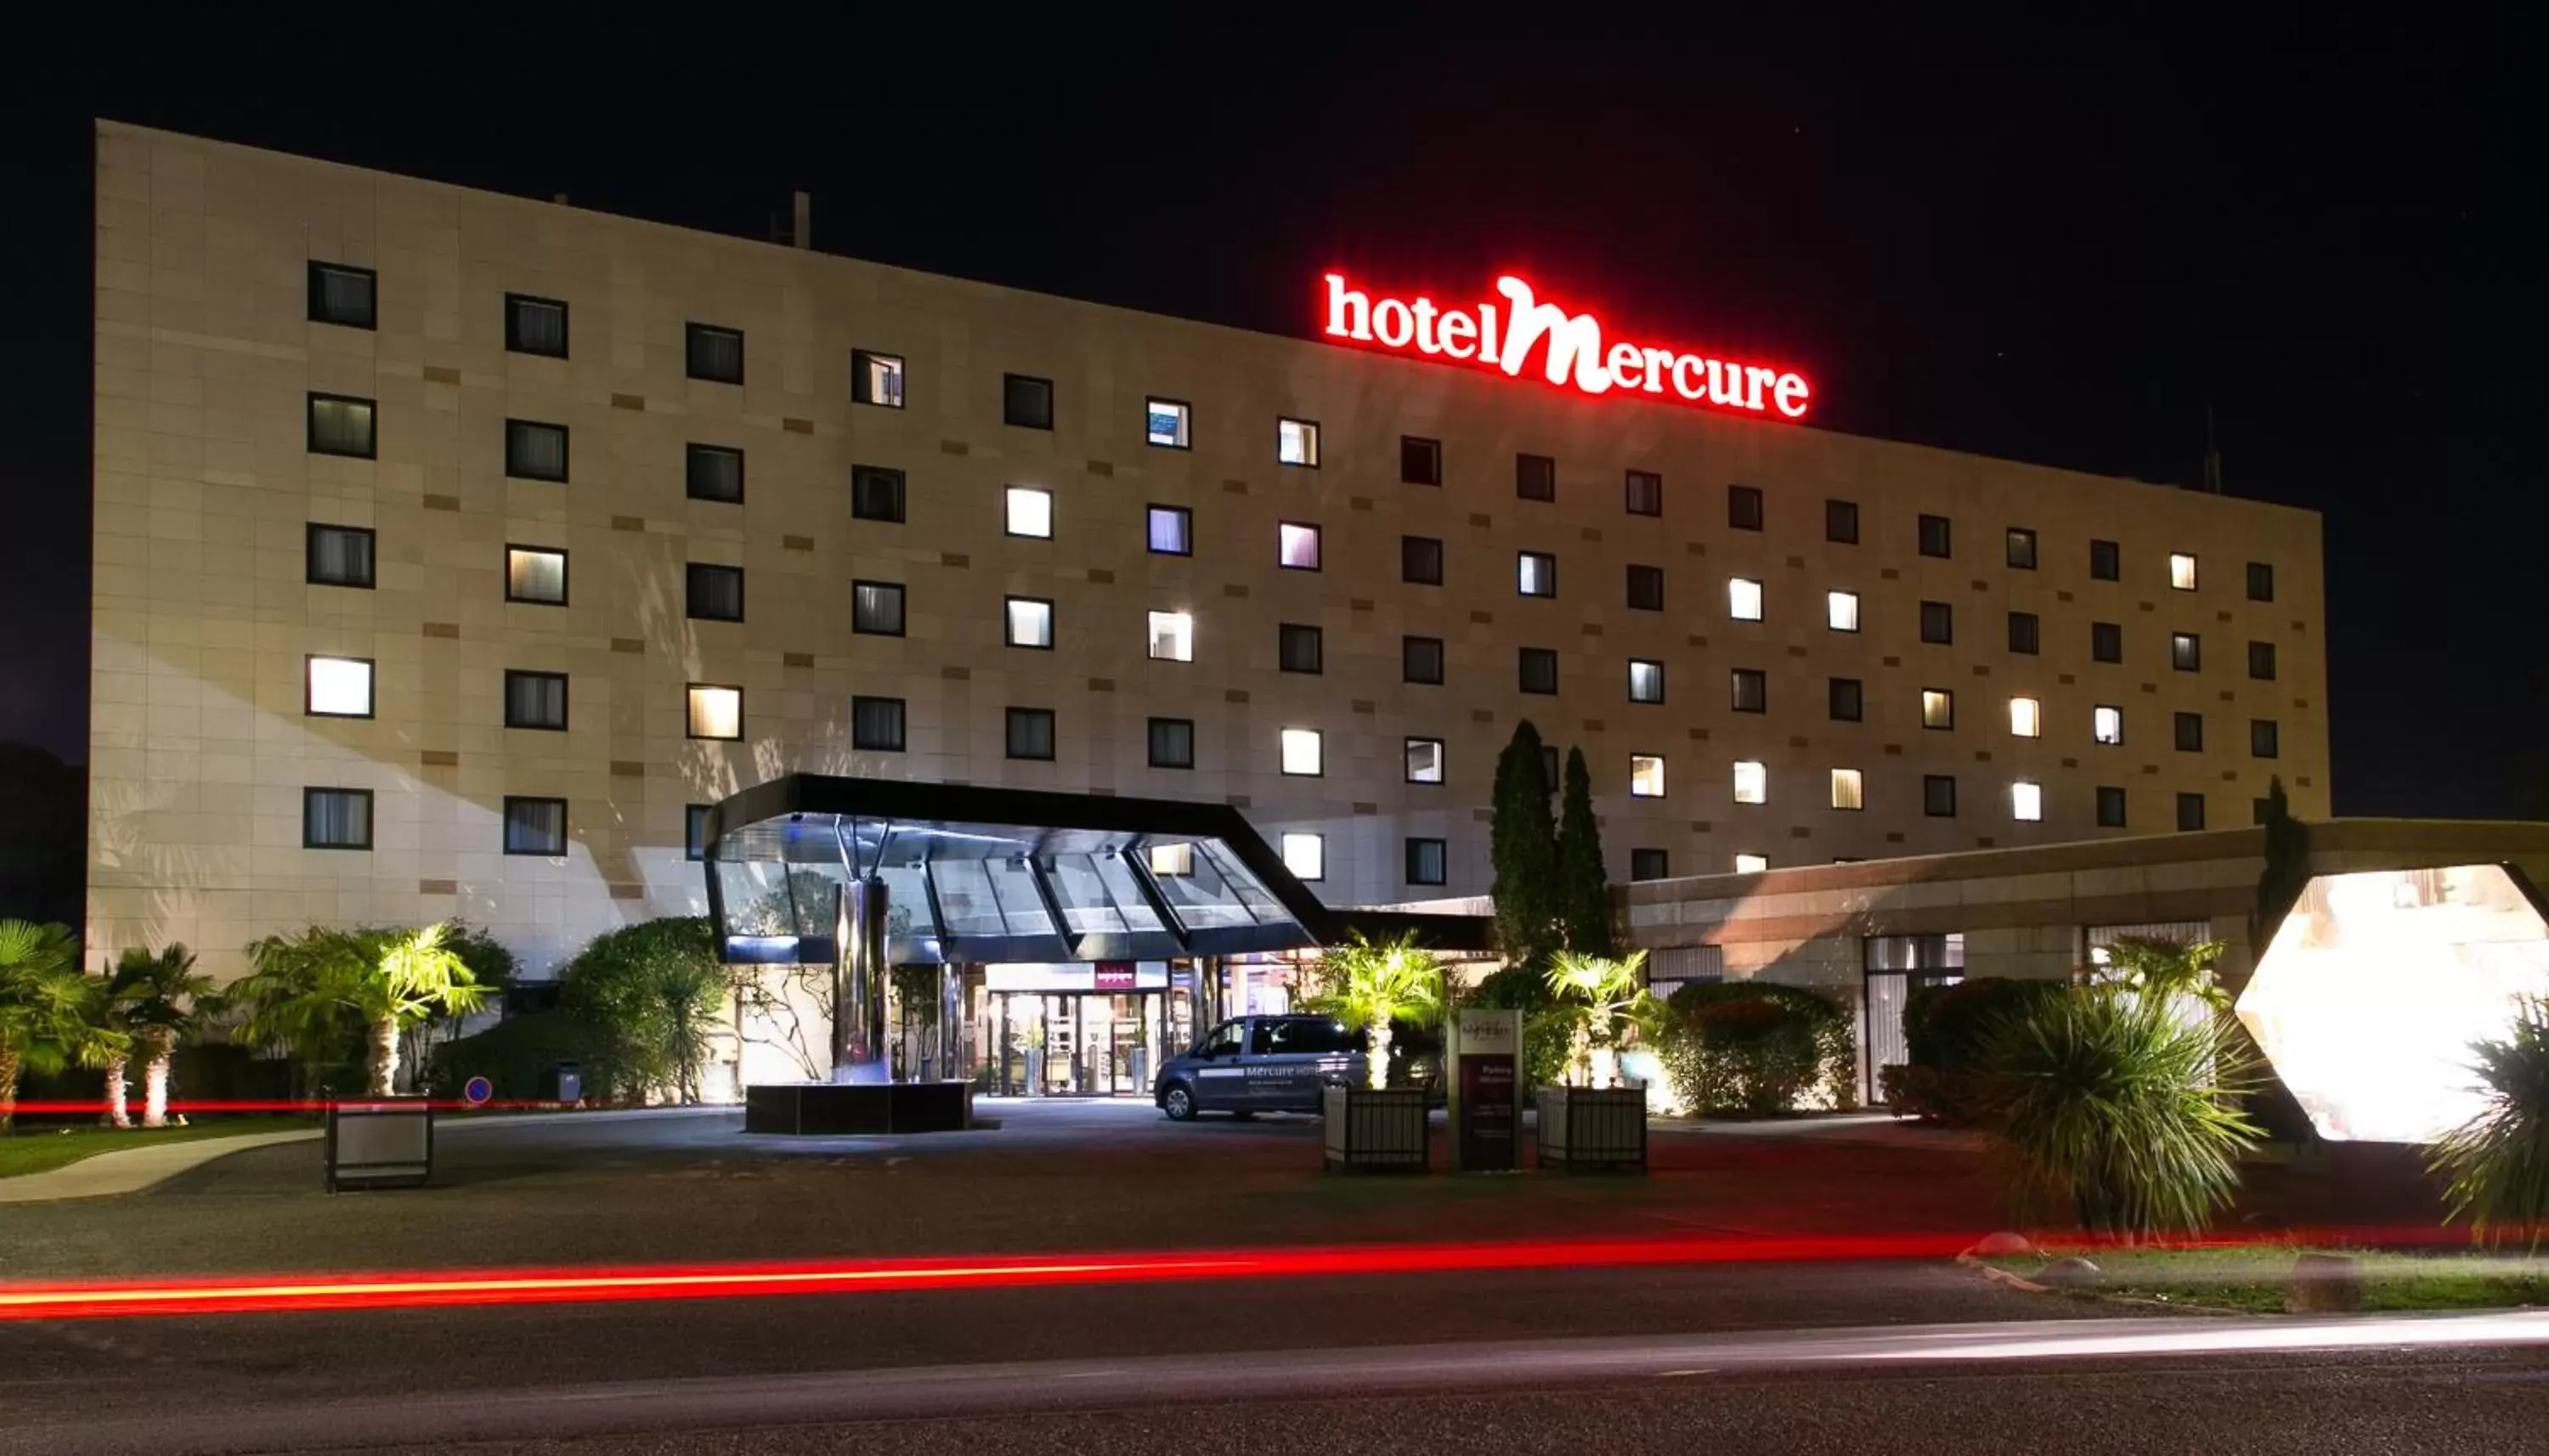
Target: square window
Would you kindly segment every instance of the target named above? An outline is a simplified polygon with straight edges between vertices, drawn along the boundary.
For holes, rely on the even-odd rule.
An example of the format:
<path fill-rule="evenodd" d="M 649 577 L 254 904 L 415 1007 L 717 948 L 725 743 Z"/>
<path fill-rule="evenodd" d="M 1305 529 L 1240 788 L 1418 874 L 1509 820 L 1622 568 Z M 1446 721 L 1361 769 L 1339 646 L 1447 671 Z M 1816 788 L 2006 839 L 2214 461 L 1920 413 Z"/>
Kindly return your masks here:
<path fill-rule="evenodd" d="M 2099 663 L 2121 664 L 2124 660 L 2123 630 L 2121 624 L 2108 622 L 2092 622 L 2092 659 Z"/>
<path fill-rule="evenodd" d="M 688 377 L 695 380 L 740 385 L 744 384 L 744 334 L 738 330 L 693 322 L 686 324 L 686 364 Z"/>
<path fill-rule="evenodd" d="M 1003 374 L 1003 419 L 1005 424 L 1049 431 L 1054 427 L 1054 386 L 1050 379 L 1012 374 Z"/>
<path fill-rule="evenodd" d="M 740 567 L 689 562 L 686 572 L 686 615 L 693 619 L 739 622 L 744 620 L 744 573 Z"/>
<path fill-rule="evenodd" d="M 2251 825 L 2264 825 L 2271 816 L 2272 804 L 2270 799 L 2261 797 L 2251 799 Z"/>
<path fill-rule="evenodd" d="M 1654 566 L 1631 564 L 1626 569 L 1627 606 L 1632 609 L 1661 611 L 1664 605 L 1664 578 L 1662 569 Z"/>
<path fill-rule="evenodd" d="M 1924 644 L 1950 645 L 1953 639 L 1952 610 L 1949 603 L 1924 600 L 1920 606 L 1920 636 Z"/>
<path fill-rule="evenodd" d="M 1743 804 L 1760 804 L 1766 802 L 1766 769 L 1761 763 L 1754 761 L 1738 761 L 1733 766 L 1733 790 L 1735 802 Z"/>
<path fill-rule="evenodd" d="M 1828 542 L 1843 544 L 1857 544 L 1859 540 L 1859 509 L 1854 501 L 1833 499 L 1826 500 L 1826 533 Z"/>
<path fill-rule="evenodd" d="M 509 419 L 506 424 L 505 464 L 507 477 L 551 482 L 565 482 L 568 477 L 568 432 L 565 426 L 529 420 Z"/>
<path fill-rule="evenodd" d="M 1175 843 L 1148 846 L 1148 868 L 1155 877 L 1187 877 L 1193 874 L 1192 845 L 1188 843 Z"/>
<path fill-rule="evenodd" d="M 1402 536 L 1402 581 L 1411 584 L 1441 586 L 1444 580 L 1444 544 L 1440 539 L 1417 536 Z"/>
<path fill-rule="evenodd" d="M 1321 567 L 1322 547 L 1321 528 L 1314 524 L 1281 521 L 1278 525 L 1278 566 L 1288 570 L 1319 571 Z"/>
<path fill-rule="evenodd" d="M 1402 676 L 1405 682 L 1441 685 L 1445 680 L 1445 656 L 1443 639 L 1419 636 L 1405 636 L 1402 642 Z"/>
<path fill-rule="evenodd" d="M 1446 781 L 1446 746 L 1444 740 L 1433 738 L 1409 737 L 1404 740 L 1406 781 L 1410 783 L 1439 784 Z"/>
<path fill-rule="evenodd" d="M 2271 603 L 2275 598 L 2275 585 L 2274 570 L 2271 564 L 2260 562 L 2248 562 L 2246 566 L 2246 595 L 2248 600 Z"/>
<path fill-rule="evenodd" d="M 315 716 L 369 718 L 374 715 L 374 663 L 371 659 L 310 655 L 305 662 L 305 714 Z"/>
<path fill-rule="evenodd" d="M 1189 429 L 1191 407 L 1184 402 L 1153 398 L 1146 400 L 1146 443 L 1156 447 L 1185 449 L 1190 447 Z"/>
<path fill-rule="evenodd" d="M 2125 791 L 2122 786 L 2102 786 L 2095 788 L 2096 823 L 2099 827 L 2122 828 L 2127 825 Z"/>
<path fill-rule="evenodd" d="M 1734 856 L 1734 872 L 1741 874 L 1755 874 L 1765 872 L 1769 866 L 1767 858 L 1761 855 L 1740 853 Z"/>
<path fill-rule="evenodd" d="M 851 476 L 853 516 L 859 519 L 897 523 L 905 521 L 905 474 L 902 470 L 874 466 L 853 466 Z"/>
<path fill-rule="evenodd" d="M 686 446 L 686 486 L 688 499 L 740 504 L 744 499 L 744 455 L 741 449 L 691 442 Z"/>
<path fill-rule="evenodd" d="M 1731 673 L 1732 694 L 1732 710 L 1737 712 L 1755 713 L 1766 713 L 1766 674 L 1759 670 L 1734 669 Z"/>
<path fill-rule="evenodd" d="M 2008 650 L 2017 655 L 2036 655 L 2039 647 L 2039 619 L 2035 613 L 2013 611 L 2008 614 Z"/>
<path fill-rule="evenodd" d="M 1191 719 L 1153 717 L 1148 720 L 1148 767 L 1160 769 L 1192 770 L 1194 766 L 1194 725 Z"/>
<path fill-rule="evenodd" d="M 1929 774 L 1924 776 L 1924 812 L 1927 817 L 1955 817 L 1957 812 L 1956 795 L 1956 780 L 1952 775 Z"/>
<path fill-rule="evenodd" d="M 1923 688 L 1921 694 L 1922 725 L 1925 729 L 1939 730 L 1951 730 L 1954 726 L 1954 696 L 1950 689 Z"/>
<path fill-rule="evenodd" d="M 1051 650 L 1055 644 L 1055 604 L 1050 598 L 1012 596 L 1004 598 L 1004 644 L 1011 647 L 1044 650 Z"/>
<path fill-rule="evenodd" d="M 1320 465 L 1319 428 L 1317 422 L 1278 416 L 1277 460 L 1279 464 L 1316 469 Z"/>
<path fill-rule="evenodd" d="M 1055 712 L 1050 709 L 1012 706 L 1005 710 L 1005 740 L 1006 758 L 1013 760 L 1049 762 L 1056 758 Z"/>
<path fill-rule="evenodd" d="M 312 261 L 308 269 L 308 317 L 310 321 L 366 329 L 376 328 L 377 274 L 373 269 Z"/>
<path fill-rule="evenodd" d="M 1860 598 L 1857 592 L 1843 591 L 1827 592 L 1827 620 L 1829 629 L 1838 632 L 1854 633 L 1859 631 Z"/>
<path fill-rule="evenodd" d="M 507 600 L 511 602 L 564 606 L 568 603 L 568 557 L 564 550 L 532 546 L 508 545 L 506 552 Z"/>
<path fill-rule="evenodd" d="M 854 750 L 885 752 L 903 752 L 905 745 L 905 702 L 900 698 L 874 696 L 853 696 L 851 705 L 852 737 Z"/>
<path fill-rule="evenodd" d="M 555 858 L 568 854 L 567 799 L 507 795 L 503 801 L 504 829 L 503 846 L 504 854 Z"/>
<path fill-rule="evenodd" d="M 2274 681 L 2277 676 L 2277 662 L 2275 644 L 2263 641 L 2250 641 L 2247 646 L 2248 677 L 2257 681 Z"/>
<path fill-rule="evenodd" d="M 367 399 L 311 393 L 308 397 L 307 448 L 310 453 L 368 459 L 376 458 L 376 402 Z"/>
<path fill-rule="evenodd" d="M 568 726 L 568 677 L 564 673 L 507 670 L 504 679 L 505 726 L 510 729 L 564 731 Z"/>
<path fill-rule="evenodd" d="M 1830 774 L 1831 807 L 1837 810 L 1857 811 L 1864 809 L 1862 772 L 1858 770 L 1836 768 Z"/>
<path fill-rule="evenodd" d="M 1558 652 L 1552 649 L 1525 647 L 1519 650 L 1519 690 L 1524 693 L 1553 694 L 1558 693 Z"/>
<path fill-rule="evenodd" d="M 2250 731 L 2252 757 L 2260 759 L 2276 759 L 2279 755 L 2279 729 L 2276 720 L 2251 720 Z"/>
<path fill-rule="evenodd" d="M 852 403 L 896 409 L 904 407 L 905 362 L 902 357 L 866 350 L 853 350 L 850 355 Z"/>
<path fill-rule="evenodd" d="M 2206 813 L 2205 796 L 2199 792 L 2181 792 L 2176 795 L 2176 815 L 2177 827 L 2180 832 L 2197 832 L 2206 828 Z"/>
<path fill-rule="evenodd" d="M 373 849 L 373 791 L 364 789 L 307 787 L 304 791 L 304 848 L 366 851 Z"/>
<path fill-rule="evenodd" d="M 1150 657 L 1155 660 L 1188 662 L 1192 660 L 1193 638 L 1193 619 L 1190 613 L 1180 612 L 1150 611 L 1148 615 L 1147 626 Z"/>
<path fill-rule="evenodd" d="M 562 301 L 510 293 L 505 296 L 506 349 L 511 352 L 558 358 L 569 357 L 568 306 Z"/>
<path fill-rule="evenodd" d="M 1146 534 L 1147 548 L 1150 553 L 1180 556 L 1192 555 L 1191 509 L 1183 506 L 1153 504 L 1148 507 Z"/>
<path fill-rule="evenodd" d="M 1443 484 L 1442 467 L 1442 446 L 1439 440 L 1402 435 L 1400 446 L 1401 483 L 1437 487 Z"/>
<path fill-rule="evenodd" d="M 1405 841 L 1405 865 L 1406 881 L 1412 885 L 1444 885 L 1447 881 L 1448 849 L 1446 840 L 1438 838 L 1410 838 Z"/>
<path fill-rule="evenodd" d="M 1634 754 L 1630 758 L 1630 793 L 1632 797 L 1658 798 L 1665 796 L 1665 764 L 1662 756 Z"/>
<path fill-rule="evenodd" d="M 742 736 L 743 704 L 741 687 L 730 685 L 692 683 L 687 688 L 687 736 L 693 739 L 713 740 L 739 740 Z"/>
<path fill-rule="evenodd" d="M 1631 852 L 1631 881 L 1647 881 L 1670 878 L 1668 852 L 1661 848 L 1633 848 Z"/>
<path fill-rule="evenodd" d="M 2093 709 L 2093 741 L 2099 745 L 2118 746 L 2124 742 L 2123 715 L 2121 707 L 2113 705 L 2095 705 Z"/>
<path fill-rule="evenodd" d="M 1757 531 L 1763 530 L 1765 511 L 1762 492 L 1757 488 L 1741 485 L 1730 485 L 1728 491 L 1729 526 L 1735 529 Z"/>
<path fill-rule="evenodd" d="M 1053 500 L 1051 492 L 1038 488 L 1011 486 L 1004 490 L 1004 531 L 1010 538 L 1051 539 L 1053 532 Z"/>
<path fill-rule="evenodd" d="M 2011 806 L 2013 820 L 2025 822 L 2036 822 L 2042 819 L 2042 793 L 2040 784 L 2027 780 L 2018 780 L 2011 785 Z"/>
<path fill-rule="evenodd" d="M 1734 578 L 1728 583 L 1730 615 L 1734 620 L 1748 621 L 1761 621 L 1763 613 L 1763 591 L 1761 582 L 1749 579 Z"/>
<path fill-rule="evenodd" d="M 1924 513 L 1918 516 L 1918 553 L 1925 557 L 1944 559 L 1951 557 L 1951 523 L 1947 517 Z"/>
<path fill-rule="evenodd" d="M 2119 543 L 2111 540 L 2092 540 L 2090 544 L 2090 575 L 2093 580 L 2121 581 L 2121 549 Z"/>
<path fill-rule="evenodd" d="M 306 530 L 305 576 L 309 585 L 369 589 L 376 587 L 376 532 L 368 528 L 310 523 Z"/>
<path fill-rule="evenodd" d="M 1317 625 L 1282 623 L 1278 625 L 1278 667 L 1281 672 L 1314 675 L 1323 673 L 1323 630 Z"/>
<path fill-rule="evenodd" d="M 1625 507 L 1628 514 L 1658 517 L 1663 513 L 1662 497 L 1662 481 L 1659 474 L 1637 470 L 1628 470 L 1625 479 Z"/>
<path fill-rule="evenodd" d="M 1859 679 L 1835 678 L 1828 681 L 1828 702 L 1829 716 L 1836 721 L 1857 722 L 1863 720 L 1863 685 Z"/>
<path fill-rule="evenodd" d="M 1524 551 L 1518 553 L 1517 580 L 1519 593 L 1526 596 L 1554 597 L 1557 593 L 1557 569 L 1555 555 L 1548 553 Z"/>
<path fill-rule="evenodd" d="M 706 859 L 708 846 L 708 824 L 711 806 L 704 804 L 688 804 L 685 813 L 685 860 L 692 862 L 700 862 Z"/>
<path fill-rule="evenodd" d="M 1279 836 L 1279 851 L 1285 869 L 1298 879 L 1308 883 L 1324 879 L 1324 837 L 1316 833 L 1287 832 Z"/>
<path fill-rule="evenodd" d="M 2201 667 L 2201 644 L 2199 635 L 2191 633 L 2172 633 L 2171 638 L 2171 660 L 2173 669 L 2182 672 L 2198 672 Z"/>
<path fill-rule="evenodd" d="M 2204 746 L 2203 719 L 2200 713 L 2180 711 L 2174 714 L 2174 741 L 2176 750 L 2183 752 L 2202 752 Z"/>
<path fill-rule="evenodd" d="M 1658 704 L 1664 701 L 1664 666 L 1660 661 L 1631 659 L 1628 665 L 1629 700 L 1636 703 Z"/>
<path fill-rule="evenodd" d="M 1530 454 L 1518 454 L 1516 458 L 1517 499 L 1554 502 L 1557 490 L 1555 461 L 1552 457 Z"/>
<path fill-rule="evenodd" d="M 2010 731 L 2014 737 L 2035 738 L 2040 736 L 2041 716 L 2039 699 L 2029 696 L 2013 696 L 2009 700 Z"/>
<path fill-rule="evenodd" d="M 1278 730 L 1279 764 L 1281 774 L 1293 776 L 1318 776 L 1323 774 L 1323 735 L 1319 730 L 1293 727 Z"/>
<path fill-rule="evenodd" d="M 2007 531 L 2007 564 L 2010 569 L 2031 571 L 2036 569 L 2036 535 L 2032 529 L 2013 527 Z"/>
<path fill-rule="evenodd" d="M 905 632 L 906 612 L 906 589 L 902 584 L 863 581 L 853 581 L 853 632 L 865 635 L 902 636 Z"/>
<path fill-rule="evenodd" d="M 2197 591 L 2197 559 L 2193 554 L 2173 553 L 2169 557 L 2170 586 L 2174 591 L 2191 592 Z"/>

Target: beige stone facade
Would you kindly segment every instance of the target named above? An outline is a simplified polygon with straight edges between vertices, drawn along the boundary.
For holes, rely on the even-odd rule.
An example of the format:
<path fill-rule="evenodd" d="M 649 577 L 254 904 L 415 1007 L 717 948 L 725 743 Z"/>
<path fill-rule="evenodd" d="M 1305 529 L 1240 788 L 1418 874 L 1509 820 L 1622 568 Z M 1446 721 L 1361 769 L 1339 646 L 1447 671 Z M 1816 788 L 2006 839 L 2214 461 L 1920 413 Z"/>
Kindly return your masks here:
<path fill-rule="evenodd" d="M 115 125 L 98 130 L 91 948 L 185 940 L 225 974 L 248 938 L 312 922 L 481 921 L 540 968 L 613 924 L 704 906 L 685 810 L 789 770 L 1231 801 L 1269 835 L 1324 835 L 1323 897 L 1342 904 L 1482 893 L 1493 758 L 1521 717 L 1587 754 L 1615 876 L 1649 848 L 1685 875 L 1756 853 L 1781 865 L 2168 832 L 2192 792 L 2214 828 L 2240 824 L 2277 774 L 2305 818 L 2329 803 L 2318 519 L 2299 510 L 1626 399 L 1588 399 L 1483 373 L 1124 311 Z M 304 789 L 360 787 L 374 794 L 370 851 L 304 849 Z M 309 584 L 312 522 L 376 532 L 372 589 Z M 372 717 L 307 715 L 307 657 L 372 660 Z M 312 453 L 313 393 L 376 402 L 374 459 Z M 313 261 L 375 271 L 374 327 L 311 321 Z M 565 732 L 504 727 L 507 670 L 567 674 Z M 567 854 L 504 854 L 507 795 L 567 800 Z M 567 552 L 568 605 L 508 601 L 508 542 Z M 566 482 L 508 478 L 508 419 L 567 427 Z M 508 293 L 568 306 L 567 358 L 508 350 Z M 743 568 L 745 621 L 686 616 L 689 563 Z M 743 503 L 689 499 L 688 443 L 744 451 Z M 686 324 L 742 332 L 744 384 L 687 377 Z M 742 688 L 739 740 L 687 736 L 690 683 Z M 852 632 L 853 581 L 904 587 L 902 637 Z M 904 521 L 853 516 L 853 466 L 903 472 Z M 902 408 L 853 403 L 853 349 L 903 360 Z M 901 752 L 852 746 L 854 695 L 904 703 Z M 1004 423 L 1005 374 L 1052 382 L 1051 429 Z M 1053 650 L 1004 646 L 1006 597 L 1052 602 Z M 1051 762 L 1006 757 L 1008 707 L 1054 713 Z M 1193 722 L 1193 769 L 1149 767 L 1149 718 Z M 1007 487 L 1050 492 L 1049 540 L 1004 531 Z M 1320 674 L 1278 672 L 1279 623 L 1322 629 Z M 1147 506 L 1191 511 L 1191 556 L 1147 550 Z M 1192 661 L 1152 659 L 1150 612 L 1192 614 Z M 1190 449 L 1146 444 L 1148 399 L 1188 405 Z M 1318 423 L 1318 468 L 1277 463 L 1277 420 Z M 1441 486 L 1401 481 L 1401 436 L 1441 442 Z M 1402 582 L 1403 536 L 1442 542 L 1443 585 Z M 1444 682 L 1403 682 L 1406 636 L 1443 640 Z M 1318 571 L 1277 565 L 1283 522 L 1320 528 Z M 1280 773 L 1282 729 L 1321 734 L 1318 776 Z M 1446 841 L 1446 884 L 1408 883 L 1409 839 Z M 1558 654 L 1557 695 L 1518 691 L 1523 647 Z M 1407 738 L 1444 741 L 1444 782 L 1406 782 Z M 1518 499 L 1520 454 L 1556 460 L 1556 500 Z M 1556 557 L 1556 596 L 1517 592 L 1520 552 Z M 1660 516 L 1625 509 L 1627 471 L 1662 477 Z M 1663 610 L 1628 606 L 1629 567 L 1661 568 Z M 1663 702 L 1629 701 L 1630 661 L 1663 665 Z M 1764 674 L 1766 712 L 1732 710 L 1733 670 Z M 1662 797 L 1630 796 L 1632 755 L 1663 758 Z M 1730 619 L 1730 580 L 1760 583 L 1762 620 Z M 1925 814 L 1924 776 L 1955 777 L 1956 814 Z M 1828 540 L 1827 500 L 1856 503 L 1857 542 Z M 1923 728 L 1923 689 L 1953 691 L 1953 728 Z M 1729 523 L 1734 485 L 1761 492 L 1760 529 Z M 1833 770 L 1860 771 L 1864 809 L 1833 808 Z M 1735 802 L 1735 763 L 1763 766 L 1765 802 Z M 1834 720 L 1832 679 L 1860 682 L 1861 720 Z M 2013 736 L 2010 697 L 2039 700 L 2040 737 Z M 1828 592 L 1857 592 L 1857 632 L 1828 625 Z M 2036 614 L 2038 652 L 2011 651 L 2009 613 Z M 1923 602 L 1950 608 L 1952 642 L 1923 641 Z M 2123 743 L 2092 742 L 2096 705 L 2122 708 Z M 1948 556 L 1921 553 L 1921 516 L 1949 521 Z M 2097 788 L 2125 790 L 2125 825 L 2098 825 Z M 2122 664 L 2092 660 L 2096 622 L 2121 628 Z M 2200 668 L 2172 669 L 2170 634 L 2201 636 Z M 2012 817 L 2017 780 L 2040 785 L 2041 819 Z M 2092 540 L 2117 543 L 2118 580 L 2092 577 Z M 2202 715 L 2202 748 L 2174 748 L 2175 714 Z M 2009 530 L 2033 531 L 2034 568 L 2011 565 Z M 2251 721 L 2275 723 L 2277 758 L 2252 755 Z M 2273 679 L 2249 675 L 2249 643 L 2272 644 Z M 2271 601 L 2250 599 L 2248 564 L 2271 568 Z M 2171 555 L 2195 558 L 2194 590 L 2172 587 Z M 1320 280 L 1301 280 L 1305 336 Z"/>

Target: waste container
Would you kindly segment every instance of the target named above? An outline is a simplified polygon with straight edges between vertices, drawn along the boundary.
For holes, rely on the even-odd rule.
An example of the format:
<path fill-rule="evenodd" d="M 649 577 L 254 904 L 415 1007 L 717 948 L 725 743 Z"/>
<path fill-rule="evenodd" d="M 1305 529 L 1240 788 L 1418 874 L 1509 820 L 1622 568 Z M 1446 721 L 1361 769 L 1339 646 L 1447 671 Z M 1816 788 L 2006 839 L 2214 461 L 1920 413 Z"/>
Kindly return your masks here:
<path fill-rule="evenodd" d="M 558 1065 L 556 1073 L 556 1100 L 563 1105 L 572 1106 L 579 1105 L 581 1098 L 581 1077 L 580 1064 L 575 1062 L 563 1062 Z"/>

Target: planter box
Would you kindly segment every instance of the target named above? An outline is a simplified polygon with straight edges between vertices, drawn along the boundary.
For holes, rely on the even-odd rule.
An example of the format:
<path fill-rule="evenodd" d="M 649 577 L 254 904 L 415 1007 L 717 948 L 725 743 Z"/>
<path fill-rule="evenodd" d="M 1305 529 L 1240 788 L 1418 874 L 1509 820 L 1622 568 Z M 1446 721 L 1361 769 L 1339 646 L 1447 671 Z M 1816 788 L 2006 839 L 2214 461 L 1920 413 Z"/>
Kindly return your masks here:
<path fill-rule="evenodd" d="M 1324 1160 L 1328 1169 L 1426 1171 L 1429 1165 L 1428 1092 L 1420 1087 L 1381 1089 L 1334 1085 L 1324 1088 Z"/>
<path fill-rule="evenodd" d="M 756 1085 L 745 1088 L 745 1133 L 790 1136 L 891 1135 L 966 1131 L 973 1127 L 971 1085 L 963 1082 L 925 1082 L 921 1083 L 793 1083 Z"/>
<path fill-rule="evenodd" d="M 1647 1094 L 1643 1088 L 1593 1088 L 1544 1087 L 1537 1090 L 1539 1167 L 1574 1170 L 1646 1171 L 1647 1164 Z"/>

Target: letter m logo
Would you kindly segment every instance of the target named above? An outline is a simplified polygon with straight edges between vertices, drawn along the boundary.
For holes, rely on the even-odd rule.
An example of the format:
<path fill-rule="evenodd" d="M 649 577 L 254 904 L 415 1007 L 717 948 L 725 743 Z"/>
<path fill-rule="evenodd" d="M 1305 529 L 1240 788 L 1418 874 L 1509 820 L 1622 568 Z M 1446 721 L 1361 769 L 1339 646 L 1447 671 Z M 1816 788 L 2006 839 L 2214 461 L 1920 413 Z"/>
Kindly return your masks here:
<path fill-rule="evenodd" d="M 1546 379 L 1558 386 L 1571 382 L 1584 393 L 1597 394 L 1609 391 L 1613 383 L 1603 359 L 1602 337 L 1599 323 L 1589 316 L 1568 314 L 1552 304 L 1536 302 L 1529 284 L 1509 276 L 1498 278 L 1497 288 L 1510 302 L 1510 318 L 1496 361 L 1507 375 L 1518 377 L 1532 347 L 1546 342 Z"/>

